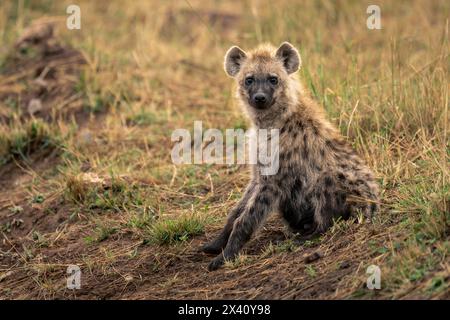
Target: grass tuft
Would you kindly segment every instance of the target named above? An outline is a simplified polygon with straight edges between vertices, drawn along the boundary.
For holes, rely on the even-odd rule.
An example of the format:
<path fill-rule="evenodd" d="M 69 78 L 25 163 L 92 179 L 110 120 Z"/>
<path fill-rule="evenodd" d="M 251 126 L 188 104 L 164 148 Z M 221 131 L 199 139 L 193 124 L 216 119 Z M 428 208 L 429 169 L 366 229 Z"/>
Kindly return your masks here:
<path fill-rule="evenodd" d="M 150 243 L 162 245 L 172 245 L 185 242 L 195 236 L 203 234 L 206 223 L 206 219 L 203 217 L 194 214 L 192 215 L 183 215 L 177 218 L 158 221 L 149 228 L 148 235 L 145 243 Z"/>
<path fill-rule="evenodd" d="M 20 123 L 13 125 L 3 127 L 0 133 L 0 165 L 4 164 L 14 159 L 27 160 L 30 155 L 34 152 L 42 150 L 56 148 L 60 143 L 60 138 L 58 134 L 50 128 L 50 126 L 41 120 L 34 119 L 24 123 Z"/>

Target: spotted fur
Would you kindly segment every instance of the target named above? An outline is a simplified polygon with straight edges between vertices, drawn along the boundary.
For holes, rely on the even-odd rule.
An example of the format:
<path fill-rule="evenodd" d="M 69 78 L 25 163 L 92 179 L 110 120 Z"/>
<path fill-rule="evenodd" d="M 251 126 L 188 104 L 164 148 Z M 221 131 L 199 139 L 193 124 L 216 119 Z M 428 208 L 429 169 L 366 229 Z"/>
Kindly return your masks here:
<path fill-rule="evenodd" d="M 203 252 L 219 254 L 209 265 L 209 270 L 216 270 L 227 260 L 233 259 L 270 214 L 277 211 L 294 232 L 299 232 L 304 240 L 325 232 L 337 218 L 346 219 L 361 212 L 370 219 L 378 209 L 378 186 L 371 171 L 346 141 L 326 118 L 323 109 L 309 97 L 294 73 L 302 66 L 299 52 L 290 44 L 285 42 L 277 49 L 266 44 L 248 53 L 237 47 L 232 47 L 227 53 L 225 59 L 225 71 L 236 80 L 238 98 L 256 128 L 267 129 L 279 129 L 279 169 L 276 175 L 262 175 L 258 166 L 254 164 L 252 178 L 242 198 L 230 213 L 225 226 L 217 238 L 203 247 Z M 255 106 L 252 95 L 257 91 L 270 97 L 265 107 Z M 276 76 L 278 81 L 276 86 L 264 84 L 264 79 Z M 252 90 L 248 84 L 252 81 L 246 81 L 250 77 L 254 77 Z"/>

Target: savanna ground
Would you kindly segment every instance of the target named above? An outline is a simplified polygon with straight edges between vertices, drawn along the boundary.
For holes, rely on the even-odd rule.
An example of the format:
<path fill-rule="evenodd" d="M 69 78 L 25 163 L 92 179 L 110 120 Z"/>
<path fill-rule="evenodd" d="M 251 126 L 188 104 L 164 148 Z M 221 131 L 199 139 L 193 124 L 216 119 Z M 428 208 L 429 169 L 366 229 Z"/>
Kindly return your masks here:
<path fill-rule="evenodd" d="M 0 6 L 0 299 L 48 298 L 93 299 L 234 299 L 249 298 L 276 299 L 325 298 L 397 299 L 401 298 L 448 299 L 450 274 L 449 253 L 449 71 L 449 1 L 307 1 L 296 3 L 289 1 L 76 1 L 81 8 L 81 30 L 66 29 L 66 7 L 75 1 L 5 1 Z M 223 54 L 233 43 L 247 49 L 267 40 L 277 45 L 286 39 L 299 47 L 304 62 L 299 77 L 326 109 L 330 118 L 375 171 L 382 190 L 382 210 L 374 221 L 341 221 L 319 239 L 298 246 L 275 217 L 249 244 L 239 259 L 212 273 L 205 268 L 212 257 L 197 252 L 198 247 L 219 231 L 229 210 L 241 195 L 250 175 L 245 165 L 173 165 L 170 156 L 172 130 L 179 128 L 193 129 L 194 120 L 202 120 L 204 128 L 248 128 L 248 123 L 234 99 L 232 82 L 222 69 Z M 366 9 L 371 3 L 381 6 L 382 30 L 368 30 Z M 367 267 L 373 264 L 381 268 L 382 289 L 373 291 L 366 289 Z M 82 270 L 81 290 L 66 289 L 67 266 L 78 265 Z"/>

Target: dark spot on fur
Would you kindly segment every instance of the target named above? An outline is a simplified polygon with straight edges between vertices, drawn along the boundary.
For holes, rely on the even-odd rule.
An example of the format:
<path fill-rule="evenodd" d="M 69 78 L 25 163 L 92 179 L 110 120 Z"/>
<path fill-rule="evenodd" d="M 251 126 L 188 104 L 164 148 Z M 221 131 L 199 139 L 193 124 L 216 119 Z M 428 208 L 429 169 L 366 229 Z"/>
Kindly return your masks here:
<path fill-rule="evenodd" d="M 260 195 L 257 200 L 260 203 L 266 206 L 268 206 L 270 203 L 270 201 L 268 197 L 263 195 Z"/>
<path fill-rule="evenodd" d="M 306 132 L 303 136 L 303 142 L 304 146 L 307 146 L 308 142 L 308 138 Z"/>
<path fill-rule="evenodd" d="M 318 128 L 315 126 L 312 127 L 314 135 L 318 136 L 317 135 L 319 134 L 318 129 Z"/>
<path fill-rule="evenodd" d="M 344 205 L 344 204 L 346 200 L 346 194 L 343 192 L 337 192 L 336 191 L 335 196 L 337 200 L 338 204 L 343 205 Z"/>
<path fill-rule="evenodd" d="M 297 191 L 301 191 L 303 186 L 302 181 L 298 179 L 297 178 L 294 182 L 293 187 L 292 186 L 293 190 Z"/>
<path fill-rule="evenodd" d="M 283 153 L 283 159 L 287 161 L 289 161 L 292 157 L 292 150 L 288 150 L 287 152 Z"/>
<path fill-rule="evenodd" d="M 333 179 L 332 178 L 327 176 L 328 177 L 325 177 L 324 181 L 326 186 L 329 187 L 331 187 L 334 183 Z"/>
<path fill-rule="evenodd" d="M 305 146 L 304 146 L 302 155 L 305 160 L 307 160 L 309 156 L 309 149 Z"/>

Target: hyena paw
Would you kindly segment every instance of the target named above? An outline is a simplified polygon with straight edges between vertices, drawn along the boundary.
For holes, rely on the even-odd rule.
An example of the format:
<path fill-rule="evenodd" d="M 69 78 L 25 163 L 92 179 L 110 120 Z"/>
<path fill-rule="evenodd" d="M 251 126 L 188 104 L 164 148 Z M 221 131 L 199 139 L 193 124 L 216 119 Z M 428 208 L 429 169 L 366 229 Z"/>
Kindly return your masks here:
<path fill-rule="evenodd" d="M 209 254 L 218 254 L 222 252 L 223 246 L 219 243 L 217 241 L 213 241 L 203 245 L 200 249 L 203 252 Z"/>
<path fill-rule="evenodd" d="M 213 271 L 219 269 L 225 262 L 225 261 L 222 254 L 212 260 L 208 267 L 209 272 L 210 271 Z"/>

